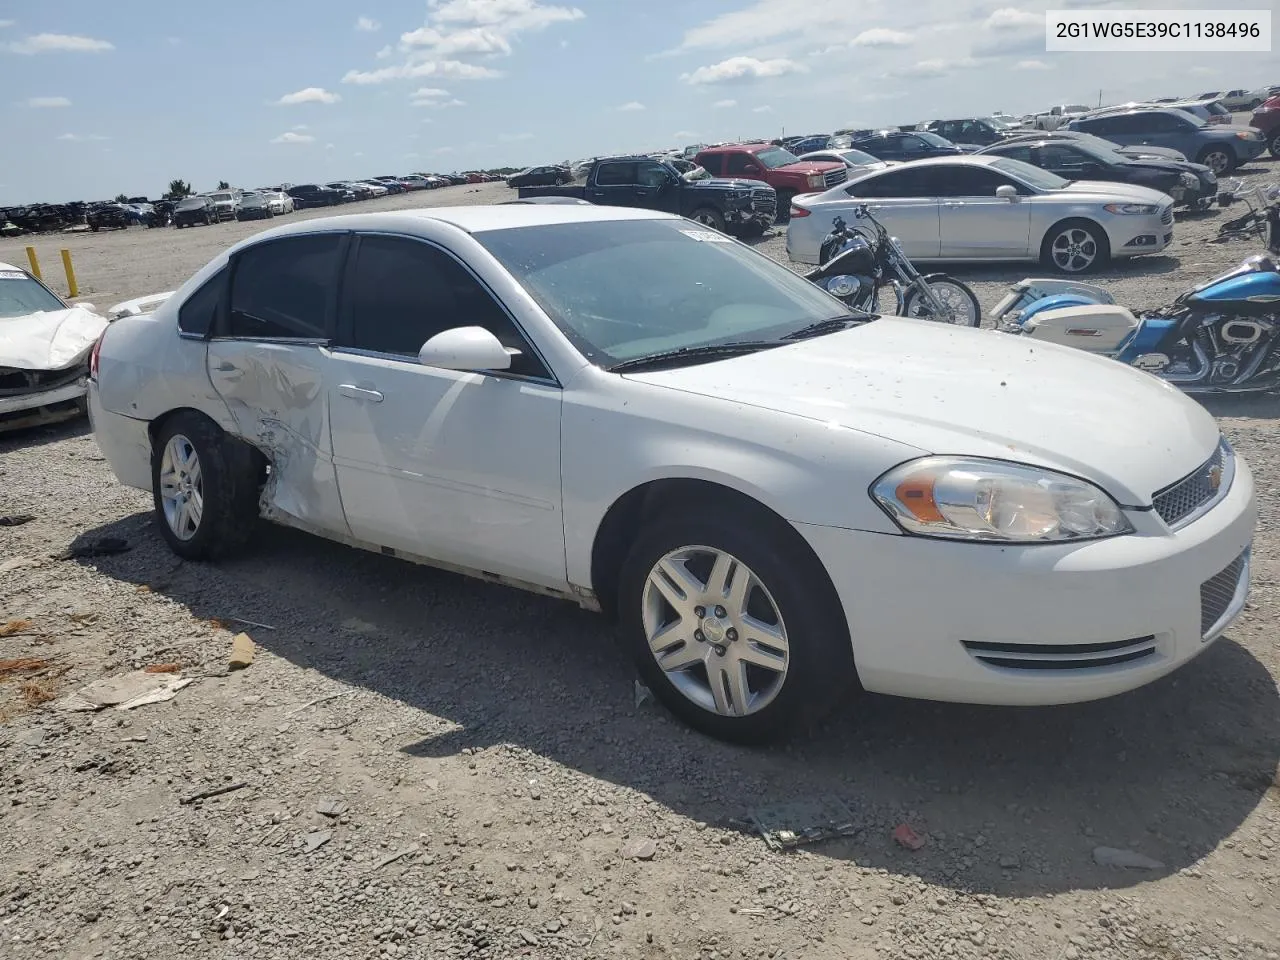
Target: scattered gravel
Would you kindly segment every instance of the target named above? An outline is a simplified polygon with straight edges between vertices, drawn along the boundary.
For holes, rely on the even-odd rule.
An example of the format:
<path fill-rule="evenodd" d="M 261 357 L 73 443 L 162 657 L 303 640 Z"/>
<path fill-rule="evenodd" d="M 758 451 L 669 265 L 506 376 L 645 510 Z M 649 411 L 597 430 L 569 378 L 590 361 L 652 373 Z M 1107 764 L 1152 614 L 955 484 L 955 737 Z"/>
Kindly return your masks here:
<path fill-rule="evenodd" d="M 1223 427 L 1257 473 L 1262 512 L 1254 556 L 1255 591 L 1243 620 L 1194 663 L 1142 691 L 1091 705 L 1018 711 L 867 698 L 847 705 L 824 727 L 788 747 L 754 751 L 705 740 L 634 696 L 633 680 L 605 622 L 570 606 L 272 528 L 246 558 L 213 567 L 177 561 L 151 526 L 149 496 L 116 485 L 83 423 L 0 438 L 0 515 L 35 514 L 26 525 L 0 528 L 0 661 L 35 661 L 0 677 L 0 957 L 545 958 L 1067 958 L 1277 958 L 1280 950 L 1280 722 L 1277 567 L 1278 403 L 1217 404 Z M 176 285 L 222 246 L 260 226 L 228 224 L 179 232 L 143 230 L 36 240 L 50 276 L 59 245 L 71 248 L 87 295 L 100 304 Z M 1180 221 L 1170 254 L 1124 264 L 1102 278 L 1128 306 L 1155 306 L 1255 249 L 1206 245 L 1219 216 Z M 789 853 L 772 853 L 746 824 L 752 807 L 828 795 L 839 797 L 856 816 L 855 835 Z M 175 665 L 192 682 L 170 700 L 125 711 L 64 712 L 56 699 L 104 676 Z M 499 199 L 509 194 L 494 184 L 370 202 L 363 209 Z M 1006 285 L 1039 267 L 956 268 L 989 307 Z M 127 552 L 56 561 L 69 547 L 109 536 L 127 540 Z M 1094 862 L 1098 847 L 1132 852 L 1164 866 L 1126 870 Z M 252 664 L 228 670 L 234 635 L 253 637 Z M 927 840 L 916 852 L 892 840 L 905 822 Z M 0 259 L 21 259 L 21 243 L 2 243 Z M 777 232 L 759 245 L 778 255 Z"/>

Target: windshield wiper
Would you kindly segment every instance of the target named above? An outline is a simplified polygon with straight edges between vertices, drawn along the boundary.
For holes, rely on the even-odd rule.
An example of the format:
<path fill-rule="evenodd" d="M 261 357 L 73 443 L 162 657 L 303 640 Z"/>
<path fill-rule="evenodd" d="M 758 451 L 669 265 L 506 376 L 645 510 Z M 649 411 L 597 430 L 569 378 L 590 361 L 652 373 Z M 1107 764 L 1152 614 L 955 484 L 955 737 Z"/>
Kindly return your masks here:
<path fill-rule="evenodd" d="M 622 372 L 669 365 L 677 365 L 686 360 L 693 361 L 708 360 L 745 354 L 784 345 L 780 340 L 754 340 L 685 347 L 621 361 L 607 368 L 611 372 Z"/>
<path fill-rule="evenodd" d="M 782 340 L 800 340 L 836 332 L 846 329 L 853 325 L 860 324 L 873 319 L 872 315 L 860 315 L 852 314 L 834 317 L 818 321 L 793 332 L 783 336 Z"/>

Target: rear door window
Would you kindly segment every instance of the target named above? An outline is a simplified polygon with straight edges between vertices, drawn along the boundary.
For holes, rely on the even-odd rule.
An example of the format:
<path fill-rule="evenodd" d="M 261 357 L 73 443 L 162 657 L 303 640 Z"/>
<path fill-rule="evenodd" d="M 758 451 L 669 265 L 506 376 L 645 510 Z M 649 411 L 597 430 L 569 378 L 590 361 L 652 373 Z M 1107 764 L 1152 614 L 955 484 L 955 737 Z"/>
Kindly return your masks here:
<path fill-rule="evenodd" d="M 187 298 L 179 309 L 178 318 L 178 328 L 181 333 L 201 337 L 209 336 L 226 292 L 229 267 L 224 267 Z"/>
<path fill-rule="evenodd" d="M 345 234 L 327 233 L 284 238 L 255 245 L 237 255 L 233 267 L 227 335 L 234 338 L 327 340 L 332 336 L 336 289 Z"/>

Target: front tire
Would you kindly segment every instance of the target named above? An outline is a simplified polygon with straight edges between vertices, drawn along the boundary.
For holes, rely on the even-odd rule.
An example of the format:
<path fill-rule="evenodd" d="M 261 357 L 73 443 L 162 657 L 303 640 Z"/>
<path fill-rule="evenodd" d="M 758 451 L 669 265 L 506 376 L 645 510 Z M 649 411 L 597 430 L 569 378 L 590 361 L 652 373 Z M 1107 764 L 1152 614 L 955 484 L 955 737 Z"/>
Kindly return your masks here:
<path fill-rule="evenodd" d="M 1197 162 L 1208 166 L 1219 177 L 1225 176 L 1234 170 L 1237 164 L 1237 160 L 1234 154 L 1229 148 L 1213 146 L 1204 149 L 1197 157 Z"/>
<path fill-rule="evenodd" d="M 256 526 L 258 515 L 258 471 L 252 448 L 228 435 L 202 414 L 186 411 L 168 418 L 154 436 L 152 461 L 153 500 L 157 525 L 171 550 L 183 559 L 197 561 L 218 559 L 233 554 L 247 543 Z"/>
<path fill-rule="evenodd" d="M 702 225 L 720 232 L 725 232 L 725 220 L 722 214 L 713 208 L 707 207 L 703 207 L 693 212 L 691 219 Z"/>
<path fill-rule="evenodd" d="M 693 504 L 664 513 L 647 525 L 631 549 L 621 571 L 618 600 L 624 638 L 643 680 L 671 712 L 696 729 L 716 738 L 743 743 L 758 743 L 779 738 L 824 715 L 856 677 L 844 613 L 825 570 L 791 525 L 764 510 L 720 502 Z"/>
<path fill-rule="evenodd" d="M 1085 220 L 1068 220 L 1054 226 L 1046 235 L 1042 244 L 1041 259 L 1045 266 L 1065 274 L 1081 274 L 1094 271 L 1105 265 L 1110 258 L 1109 243 L 1103 230 L 1095 223 Z"/>
<path fill-rule="evenodd" d="M 914 317 L 966 327 L 978 327 L 981 323 L 981 306 L 972 289 L 962 282 L 950 276 L 939 274 L 923 278 L 935 295 L 942 301 L 947 313 L 941 316 L 935 316 L 919 285 L 911 287 L 904 300 L 904 315 Z"/>
<path fill-rule="evenodd" d="M 1268 148 L 1272 157 L 1276 159 L 1280 159 L 1280 131 L 1277 131 L 1270 139 Z"/>

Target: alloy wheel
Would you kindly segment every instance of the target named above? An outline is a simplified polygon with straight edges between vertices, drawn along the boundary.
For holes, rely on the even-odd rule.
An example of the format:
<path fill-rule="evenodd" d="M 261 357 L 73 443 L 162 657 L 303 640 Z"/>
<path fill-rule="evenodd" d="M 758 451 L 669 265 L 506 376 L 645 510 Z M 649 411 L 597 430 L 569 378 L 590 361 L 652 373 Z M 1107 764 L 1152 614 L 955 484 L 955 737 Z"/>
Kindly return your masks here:
<path fill-rule="evenodd" d="M 642 600 L 643 625 L 651 654 L 675 689 L 696 705 L 723 717 L 743 717 L 765 709 L 781 692 L 790 660 L 786 627 L 777 604 L 757 575 L 736 557 L 715 547 L 692 545 L 670 551 L 653 566 L 645 583 Z"/>
<path fill-rule="evenodd" d="M 163 512 L 170 529 L 177 538 L 184 541 L 190 540 L 199 530 L 204 507 L 202 473 L 198 455 L 191 441 L 182 434 L 175 434 L 164 447 L 160 467 L 160 493 Z"/>
<path fill-rule="evenodd" d="M 941 321 L 961 326 L 978 326 L 978 319 L 975 315 L 972 302 L 966 292 L 957 285 L 945 280 L 931 281 L 928 285 L 933 294 L 943 304 L 943 314 L 936 317 L 923 295 L 914 296 L 907 311 L 907 316 Z"/>
<path fill-rule="evenodd" d="M 1212 170 L 1217 175 L 1222 175 L 1230 171 L 1231 167 L 1231 158 L 1225 151 L 1219 150 L 1214 150 L 1204 155 L 1202 162 Z"/>
<path fill-rule="evenodd" d="M 1056 235 L 1051 247 L 1051 254 L 1054 264 L 1066 272 L 1081 272 L 1088 269 L 1096 260 L 1099 254 L 1097 241 L 1089 232 L 1079 227 L 1071 227 Z"/>

